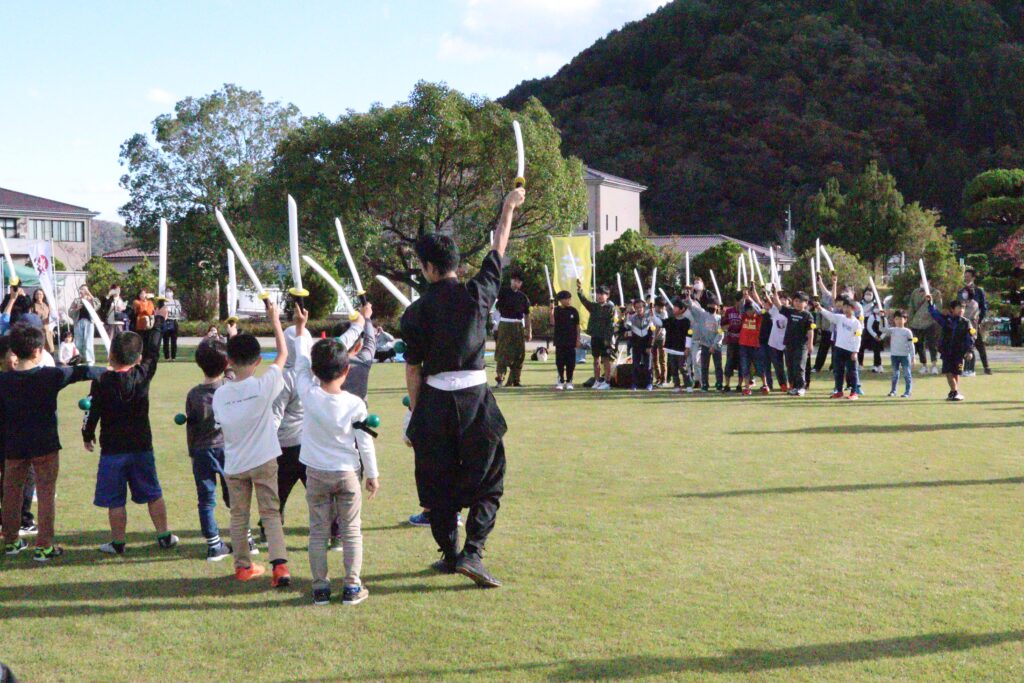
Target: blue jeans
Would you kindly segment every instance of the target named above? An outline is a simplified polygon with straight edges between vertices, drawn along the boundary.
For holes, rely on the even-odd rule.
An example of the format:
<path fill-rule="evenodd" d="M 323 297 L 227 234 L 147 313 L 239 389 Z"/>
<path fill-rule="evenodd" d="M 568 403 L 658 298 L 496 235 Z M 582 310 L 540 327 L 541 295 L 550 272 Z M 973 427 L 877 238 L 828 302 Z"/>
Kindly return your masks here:
<path fill-rule="evenodd" d="M 759 375 L 763 378 L 770 389 L 774 389 L 773 377 L 770 356 L 770 348 L 767 343 L 760 345 L 757 355 L 757 362 L 756 364 Z"/>
<path fill-rule="evenodd" d="M 909 395 L 912 391 L 912 377 L 910 361 L 910 356 L 905 356 L 891 355 L 890 359 L 893 371 L 891 385 L 891 391 L 895 392 L 901 372 L 904 374 L 905 386 L 905 393 Z"/>
<path fill-rule="evenodd" d="M 759 348 L 740 345 L 739 350 L 739 376 L 744 380 L 748 381 L 752 380 L 752 371 L 756 371 Z"/>
<path fill-rule="evenodd" d="M 192 467 L 198 499 L 198 511 L 201 528 L 204 538 L 211 539 L 219 536 L 219 528 L 215 520 L 214 511 L 216 504 L 217 479 L 219 474 L 224 503 L 226 507 L 230 507 L 230 503 L 227 486 L 223 469 L 224 463 L 224 452 L 221 447 L 211 449 L 196 449 L 189 451 L 192 459 Z"/>
<path fill-rule="evenodd" d="M 856 390 L 860 385 L 857 353 L 836 347 L 834 347 L 833 356 L 833 370 L 835 385 L 835 393 L 842 393 L 844 386 L 844 380 L 850 386 L 852 390 Z"/>
<path fill-rule="evenodd" d="M 74 330 L 74 337 L 75 345 L 84 362 L 89 365 L 94 365 L 95 359 L 93 341 L 93 335 L 94 325 L 87 316 L 86 318 L 81 318 L 76 322 Z"/>

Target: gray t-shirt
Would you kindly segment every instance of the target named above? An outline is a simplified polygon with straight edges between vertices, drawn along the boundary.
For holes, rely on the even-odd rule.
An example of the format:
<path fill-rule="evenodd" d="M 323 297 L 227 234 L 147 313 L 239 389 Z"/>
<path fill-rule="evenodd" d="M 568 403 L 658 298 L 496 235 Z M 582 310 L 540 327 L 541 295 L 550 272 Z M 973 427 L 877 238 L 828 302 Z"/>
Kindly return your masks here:
<path fill-rule="evenodd" d="M 214 418 L 212 407 L 213 396 L 216 390 L 224 384 L 224 379 L 211 383 L 198 385 L 191 389 L 186 397 L 187 437 L 188 446 L 190 450 L 223 448 L 224 444 L 223 435 Z"/>
<path fill-rule="evenodd" d="M 914 357 L 913 331 L 909 328 L 905 327 L 886 327 L 882 331 L 890 337 L 890 354 L 893 356 L 903 356 Z"/>

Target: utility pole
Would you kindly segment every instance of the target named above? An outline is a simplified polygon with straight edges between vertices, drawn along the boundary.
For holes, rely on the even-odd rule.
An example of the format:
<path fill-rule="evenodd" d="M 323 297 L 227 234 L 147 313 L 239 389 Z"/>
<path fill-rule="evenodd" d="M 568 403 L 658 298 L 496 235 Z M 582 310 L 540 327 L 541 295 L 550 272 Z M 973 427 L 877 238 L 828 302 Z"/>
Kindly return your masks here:
<path fill-rule="evenodd" d="M 786 214 L 786 226 L 784 232 L 783 252 L 788 255 L 792 255 L 795 238 L 795 232 L 793 229 L 791 205 L 787 205 Z"/>

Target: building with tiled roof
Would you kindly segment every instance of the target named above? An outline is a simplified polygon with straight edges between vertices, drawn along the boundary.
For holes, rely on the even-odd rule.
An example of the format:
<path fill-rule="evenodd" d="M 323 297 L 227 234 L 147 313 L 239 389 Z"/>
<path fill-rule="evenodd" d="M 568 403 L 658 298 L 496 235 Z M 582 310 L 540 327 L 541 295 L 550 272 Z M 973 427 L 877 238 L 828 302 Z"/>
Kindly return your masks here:
<path fill-rule="evenodd" d="M 152 263 L 157 264 L 159 257 L 158 251 L 145 251 L 135 246 L 128 246 L 126 247 L 103 254 L 102 258 L 106 260 L 119 272 L 126 273 L 133 267 L 142 263 L 144 259 L 148 259 Z"/>
<path fill-rule="evenodd" d="M 27 258 L 29 243 L 36 240 L 53 240 L 53 256 L 63 262 L 68 270 L 82 270 L 91 255 L 91 235 L 92 219 L 98 214 L 86 208 L 0 187 L 0 227 L 3 231 L 15 260 Z"/>
<path fill-rule="evenodd" d="M 717 245 L 727 241 L 735 243 L 744 250 L 753 250 L 759 262 L 766 264 L 770 263 L 770 252 L 769 247 L 756 244 L 722 234 L 697 235 L 693 234 L 672 234 L 668 235 L 650 235 L 648 240 L 658 248 L 668 248 L 680 254 L 689 252 L 691 259 Z M 782 252 L 778 245 L 775 245 L 775 256 L 783 270 L 788 270 L 794 261 L 793 257 Z"/>

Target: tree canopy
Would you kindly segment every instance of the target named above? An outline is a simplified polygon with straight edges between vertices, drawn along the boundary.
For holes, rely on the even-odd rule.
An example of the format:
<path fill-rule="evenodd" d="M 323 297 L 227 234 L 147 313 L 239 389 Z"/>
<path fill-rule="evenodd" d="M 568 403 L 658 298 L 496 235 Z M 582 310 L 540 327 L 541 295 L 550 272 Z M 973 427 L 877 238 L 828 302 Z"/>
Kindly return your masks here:
<path fill-rule="evenodd" d="M 799 212 L 831 176 L 847 187 L 872 159 L 893 176 L 909 201 L 940 210 L 947 224 L 960 227 L 965 182 L 986 168 L 1024 166 L 1024 44 L 1020 2 L 925 0 L 910 2 L 719 0 L 674 0 L 650 16 L 603 37 L 551 77 L 522 83 L 501 101 L 513 108 L 535 96 L 547 107 L 564 136 L 565 149 L 594 167 L 648 184 L 641 202 L 652 232 L 724 233 L 762 243 L 775 238 L 786 204 L 792 204 L 798 226 L 809 219 Z"/>

